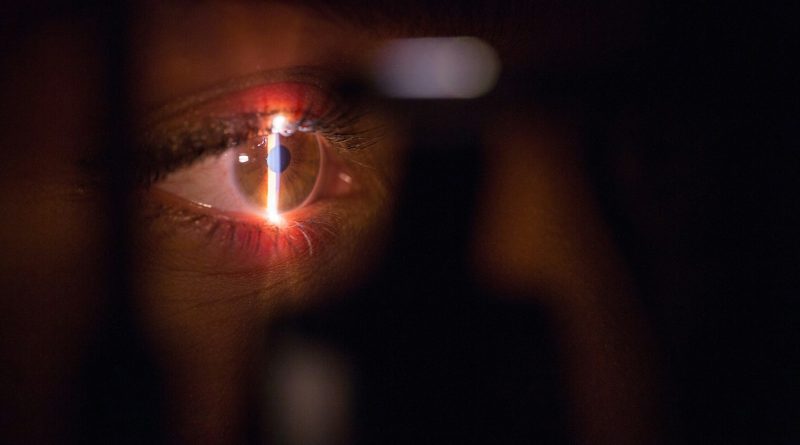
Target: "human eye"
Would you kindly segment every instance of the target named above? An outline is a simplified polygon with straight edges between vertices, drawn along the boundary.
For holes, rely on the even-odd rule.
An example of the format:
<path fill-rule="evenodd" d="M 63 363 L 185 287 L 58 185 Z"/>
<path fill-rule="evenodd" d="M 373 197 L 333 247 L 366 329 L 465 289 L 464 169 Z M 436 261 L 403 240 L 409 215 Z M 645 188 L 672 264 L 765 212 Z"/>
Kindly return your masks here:
<path fill-rule="evenodd" d="M 147 237 L 161 248 L 179 243 L 181 257 L 198 256 L 225 270 L 244 269 L 306 268 L 318 258 L 329 258 L 344 245 L 357 244 L 366 233 L 371 233 L 386 210 L 388 179 L 392 170 L 385 159 L 384 125 L 369 105 L 338 93 L 332 74 L 311 69 L 295 69 L 239 80 L 234 87 L 211 91 L 167 106 L 144 119 L 138 145 L 136 175 L 142 186 L 140 206 L 147 222 Z M 338 268 L 331 264 L 317 275 L 331 274 Z"/>
<path fill-rule="evenodd" d="M 239 134 L 232 134 L 226 146 L 230 147 L 221 153 L 209 155 L 187 166 L 170 173 L 156 184 L 156 188 L 188 200 L 201 207 L 217 209 L 231 214 L 235 213 L 265 218 L 267 223 L 277 226 L 286 226 L 285 213 L 304 207 L 320 195 L 320 189 L 335 188 L 325 183 L 337 181 L 348 187 L 352 181 L 349 175 L 343 171 L 328 173 L 336 169 L 327 158 L 333 155 L 322 137 L 313 133 L 314 126 L 311 122 L 290 122 L 282 112 L 265 115 L 256 112 L 252 117 L 255 121 L 252 128 L 241 128 Z M 346 187 L 338 187 L 343 193 Z M 231 119 L 250 119 L 235 117 Z"/>

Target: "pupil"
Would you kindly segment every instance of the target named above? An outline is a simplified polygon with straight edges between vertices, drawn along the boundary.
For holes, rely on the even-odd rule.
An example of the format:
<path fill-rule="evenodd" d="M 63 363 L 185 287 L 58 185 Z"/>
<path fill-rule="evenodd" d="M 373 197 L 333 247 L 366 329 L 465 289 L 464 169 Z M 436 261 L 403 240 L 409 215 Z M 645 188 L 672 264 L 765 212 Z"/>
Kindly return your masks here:
<path fill-rule="evenodd" d="M 291 160 L 291 156 L 289 150 L 281 144 L 271 150 L 270 151 L 267 157 L 267 164 L 270 170 L 277 173 L 282 173 L 288 166 Z"/>

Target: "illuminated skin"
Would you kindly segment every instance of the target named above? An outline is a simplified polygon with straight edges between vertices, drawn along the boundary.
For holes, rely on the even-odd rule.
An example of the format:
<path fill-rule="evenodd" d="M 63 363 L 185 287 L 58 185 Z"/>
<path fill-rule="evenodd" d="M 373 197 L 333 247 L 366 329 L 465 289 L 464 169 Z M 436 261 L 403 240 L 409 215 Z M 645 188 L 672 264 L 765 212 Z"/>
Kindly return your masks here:
<path fill-rule="evenodd" d="M 368 115 L 357 124 L 366 128 L 384 126 L 386 133 L 372 148 L 340 153 L 327 198 L 282 217 L 296 221 L 316 219 L 322 228 L 309 241 L 302 235 L 291 236 L 264 221 L 264 214 L 243 214 L 204 207 L 154 186 L 137 194 L 136 236 L 136 311 L 160 363 L 167 371 L 168 424 L 171 436 L 189 443 L 241 443 L 246 405 L 246 384 L 263 325 L 277 312 L 312 302 L 332 286 L 341 289 L 355 284 L 380 247 L 384 229 L 391 223 L 392 198 L 402 171 L 402 136 L 385 115 Z M 491 180 L 479 221 L 484 229 L 475 250 L 488 286 L 527 290 L 545 287 L 558 297 L 543 303 L 562 320 L 560 336 L 573 354 L 567 357 L 575 402 L 575 423 L 591 443 L 646 443 L 646 407 L 640 394 L 626 387 L 620 367 L 637 382 L 637 349 L 626 344 L 639 331 L 615 318 L 627 305 L 626 274 L 597 216 L 581 172 L 570 159 L 573 145 L 557 117 L 549 120 L 515 115 L 497 117 L 508 126 L 491 138 L 491 149 L 500 153 L 486 169 Z M 27 159 L 12 153 L 3 189 L 15 191 L 5 196 L 23 223 L 4 233 L 24 234 L 21 240 L 8 239 L 16 263 L 9 262 L 9 277 L 26 277 L 41 269 L 53 272 L 45 285 L 62 287 L 43 300 L 27 299 L 5 311 L 24 319 L 30 311 L 71 315 L 68 327 L 58 323 L 56 314 L 16 328 L 20 351 L 38 348 L 37 337 L 50 353 L 37 361 L 17 352 L 13 370 L 47 369 L 29 384 L 34 406 L 44 406 L 42 417 L 62 429 L 47 402 L 60 392 L 56 379 L 73 374 L 98 302 L 86 299 L 103 270 L 105 246 L 86 227 L 102 227 L 103 203 L 94 189 L 64 195 L 51 190 L 73 190 L 81 175 L 77 162 L 98 144 L 88 136 L 97 132 L 91 98 L 95 79 L 84 72 L 101 68 L 82 64 L 96 59 L 91 40 L 60 35 L 31 43 L 33 72 L 62 72 L 65 80 L 49 85 L 29 87 L 41 101 L 28 101 L 32 111 L 19 118 L 31 140 L 11 140 L 20 153 L 40 159 L 69 159 L 74 162 L 27 165 Z M 160 106 L 252 73 L 311 66 L 342 71 L 362 68 L 382 39 L 407 34 L 402 27 L 366 30 L 354 23 L 327 20 L 308 9 L 280 4 L 208 4 L 187 6 L 156 2 L 135 22 L 134 97 L 136 110 Z M 52 116 L 54 97 L 80 110 L 53 121 L 58 137 L 34 131 L 42 116 Z M 278 93 L 270 87 L 257 86 L 226 95 L 233 109 Z M 249 250 L 240 244 L 257 233 L 273 247 Z M 525 59 L 531 54 L 517 48 L 505 52 L 506 64 Z M 277 205 L 273 200 L 265 212 L 273 220 Z M 59 224 L 45 224 L 54 214 L 59 215 Z M 538 204 L 514 208 L 522 200 Z M 581 220 L 580 228 L 563 222 Z M 51 62 L 59 69 L 35 64 Z"/>

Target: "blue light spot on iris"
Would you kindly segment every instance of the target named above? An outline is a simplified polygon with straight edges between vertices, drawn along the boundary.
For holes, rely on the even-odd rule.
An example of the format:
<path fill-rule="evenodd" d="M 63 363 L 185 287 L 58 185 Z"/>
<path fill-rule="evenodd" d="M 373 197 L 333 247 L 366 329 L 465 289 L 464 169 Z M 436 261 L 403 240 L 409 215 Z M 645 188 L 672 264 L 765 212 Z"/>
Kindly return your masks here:
<path fill-rule="evenodd" d="M 281 145 L 280 145 L 271 149 L 267 157 L 267 163 L 270 170 L 277 173 L 282 173 L 288 166 L 291 160 L 291 155 L 288 149 Z"/>

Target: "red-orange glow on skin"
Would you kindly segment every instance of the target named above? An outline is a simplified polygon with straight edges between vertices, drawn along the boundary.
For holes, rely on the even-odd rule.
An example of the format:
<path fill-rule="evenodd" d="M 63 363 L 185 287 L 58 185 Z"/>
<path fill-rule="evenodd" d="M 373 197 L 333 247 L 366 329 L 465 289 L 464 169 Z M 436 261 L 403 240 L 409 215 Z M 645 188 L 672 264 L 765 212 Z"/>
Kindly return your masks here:
<path fill-rule="evenodd" d="M 142 201 L 149 203 L 157 223 L 166 228 L 181 227 L 181 243 L 191 242 L 191 252 L 207 252 L 206 261 L 224 269 L 233 266 L 237 268 L 267 268 L 289 264 L 312 255 L 317 255 L 338 235 L 337 227 L 323 226 L 318 222 L 322 213 L 330 212 L 328 204 L 322 202 L 282 214 L 283 223 L 279 225 L 269 222 L 264 215 L 245 213 L 223 212 L 188 201 L 171 193 L 153 188 L 147 191 Z"/>
<path fill-rule="evenodd" d="M 239 113 L 257 111 L 269 112 L 274 111 L 280 111 L 290 121 L 305 117 L 312 120 L 321 116 L 332 106 L 331 102 L 321 90 L 310 84 L 294 82 L 262 85 L 230 94 L 221 99 L 215 100 L 204 108 L 208 113 L 215 114 Z"/>

